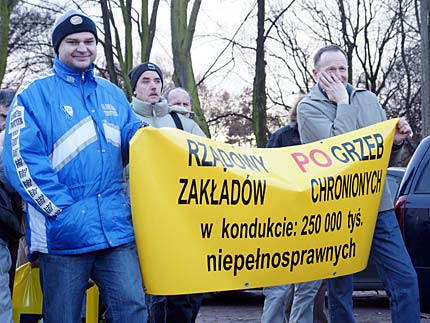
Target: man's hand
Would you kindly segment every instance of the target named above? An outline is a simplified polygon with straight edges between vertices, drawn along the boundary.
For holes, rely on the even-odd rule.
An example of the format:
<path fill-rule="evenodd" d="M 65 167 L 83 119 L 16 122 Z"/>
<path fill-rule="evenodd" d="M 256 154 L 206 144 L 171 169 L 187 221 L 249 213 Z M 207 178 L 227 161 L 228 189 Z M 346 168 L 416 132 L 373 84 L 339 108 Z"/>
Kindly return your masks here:
<path fill-rule="evenodd" d="M 318 81 L 323 90 L 325 91 L 331 101 L 335 102 L 339 105 L 340 104 L 349 104 L 349 97 L 345 86 L 338 77 L 334 74 L 325 72 L 321 72 L 319 75 Z"/>
<path fill-rule="evenodd" d="M 397 124 L 397 125 L 394 137 L 394 144 L 399 145 L 401 145 L 403 142 L 407 137 L 412 135 L 412 131 L 408 122 L 406 118 L 402 117 Z"/>

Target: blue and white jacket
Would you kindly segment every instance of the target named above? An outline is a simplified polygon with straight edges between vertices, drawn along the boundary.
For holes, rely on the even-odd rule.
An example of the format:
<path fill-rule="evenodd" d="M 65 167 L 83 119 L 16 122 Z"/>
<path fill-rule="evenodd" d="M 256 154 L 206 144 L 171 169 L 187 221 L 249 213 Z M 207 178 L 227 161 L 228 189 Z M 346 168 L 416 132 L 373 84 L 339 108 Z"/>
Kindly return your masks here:
<path fill-rule="evenodd" d="M 55 58 L 54 67 L 22 85 L 12 103 L 7 122 L 3 159 L 6 175 L 11 183 L 27 203 L 27 237 L 30 253 L 36 252 L 56 254 L 78 254 L 117 246 L 134 241 L 130 204 L 122 185 L 123 166 L 128 162 L 129 141 L 142 123 L 134 114 L 123 92 L 107 80 L 94 76 L 93 66 L 84 72 L 72 69 Z"/>

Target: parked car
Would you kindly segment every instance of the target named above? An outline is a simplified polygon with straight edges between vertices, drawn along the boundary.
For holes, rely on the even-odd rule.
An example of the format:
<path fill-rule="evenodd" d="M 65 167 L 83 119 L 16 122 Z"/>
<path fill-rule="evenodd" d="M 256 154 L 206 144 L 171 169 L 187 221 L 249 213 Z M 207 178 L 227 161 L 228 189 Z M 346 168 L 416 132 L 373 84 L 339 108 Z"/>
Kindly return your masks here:
<path fill-rule="evenodd" d="M 430 312 L 430 137 L 426 137 L 421 142 L 411 159 L 407 167 L 396 197 L 395 210 L 406 246 L 418 276 L 421 311 L 428 313 Z"/>
<path fill-rule="evenodd" d="M 353 278 L 354 286 L 354 290 L 383 290 L 384 288 L 382 281 L 379 277 L 373 257 L 370 257 L 369 259 L 367 268 L 364 270 L 355 274 Z M 389 167 L 387 170 L 387 183 L 390 189 L 392 201 L 394 206 L 394 200 L 405 171 L 405 167 Z"/>

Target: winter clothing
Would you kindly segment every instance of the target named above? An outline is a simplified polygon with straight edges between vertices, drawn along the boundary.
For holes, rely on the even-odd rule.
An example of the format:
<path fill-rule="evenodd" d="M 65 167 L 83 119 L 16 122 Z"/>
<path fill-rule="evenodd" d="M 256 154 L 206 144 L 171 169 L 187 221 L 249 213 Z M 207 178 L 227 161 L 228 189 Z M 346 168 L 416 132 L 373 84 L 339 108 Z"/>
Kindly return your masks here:
<path fill-rule="evenodd" d="M 409 322 L 420 323 L 419 297 L 417 276 L 401 236 L 399 226 L 394 214 L 388 185 L 384 185 L 384 189 L 380 205 L 371 247 L 371 254 L 375 260 L 378 272 L 390 297 L 392 318 L 394 323 Z M 375 95 L 369 91 L 357 89 L 348 84 L 349 104 L 337 104 L 330 101 L 317 85 L 313 87 L 309 94 L 301 101 L 298 107 L 298 115 L 299 131 L 303 143 L 312 142 L 359 129 L 386 120 L 386 116 Z M 328 280 L 328 298 L 330 322 L 337 323 L 351 323 L 355 322 L 352 303 L 353 281 L 352 275 L 346 275 Z M 394 144 L 390 162 L 396 160 L 400 155 L 400 150 Z"/>
<path fill-rule="evenodd" d="M 267 148 L 283 147 L 299 145 L 301 144 L 298 128 L 297 122 L 290 122 L 289 124 L 279 129 L 271 135 Z"/>
<path fill-rule="evenodd" d="M 170 113 L 175 112 L 179 117 L 183 126 L 183 130 L 185 131 L 199 136 L 206 137 L 201 129 L 195 121 L 183 115 L 189 112 L 189 111 L 181 107 L 180 109 L 176 108 L 173 109 L 168 106 L 167 101 L 162 97 L 159 102 L 152 104 L 148 102 L 143 101 L 133 96 L 132 101 L 133 109 L 139 118 L 145 122 L 157 128 L 165 127 L 176 128 L 174 121 Z"/>
<path fill-rule="evenodd" d="M 12 318 L 11 292 L 9 288 L 9 271 L 11 267 L 11 256 L 8 247 L 8 242 L 0 238 L 0 322 L 9 323 L 13 323 Z"/>
<path fill-rule="evenodd" d="M 356 89 L 349 85 L 350 93 L 350 103 L 337 105 L 329 100 L 320 89 L 316 84 L 300 103 L 298 107 L 298 120 L 300 136 L 303 143 L 308 143 L 338 135 L 372 125 L 386 120 L 385 113 L 374 94 L 366 90 L 360 89 Z M 384 185 L 379 211 L 383 211 L 393 209 L 388 185 Z M 393 146 L 390 162 L 392 164 L 400 158 L 401 150 L 395 150 Z"/>
<path fill-rule="evenodd" d="M 9 272 L 11 268 L 12 262 L 10 251 L 8 247 L 9 242 L 2 233 L 2 231 L 10 230 L 7 228 L 3 228 L 3 226 L 0 230 L 0 322 L 12 323 L 12 311 L 11 294 L 11 290 L 9 287 L 11 278 Z M 0 160 L 0 180 L 5 187 L 10 188 L 4 176 L 3 167 L 1 159 Z M 0 156 L 3 149 L 0 145 Z"/>
<path fill-rule="evenodd" d="M 53 69 L 39 75 L 32 80 L 22 85 L 13 103 L 8 117 L 3 158 L 6 175 L 11 183 L 27 203 L 27 227 L 29 251 L 53 254 L 79 254 L 114 247 L 134 241 L 129 201 L 122 188 L 122 170 L 128 159 L 129 141 L 136 131 L 142 124 L 133 113 L 123 92 L 107 80 L 94 76 L 93 65 L 84 72 L 69 68 L 56 57 Z"/>

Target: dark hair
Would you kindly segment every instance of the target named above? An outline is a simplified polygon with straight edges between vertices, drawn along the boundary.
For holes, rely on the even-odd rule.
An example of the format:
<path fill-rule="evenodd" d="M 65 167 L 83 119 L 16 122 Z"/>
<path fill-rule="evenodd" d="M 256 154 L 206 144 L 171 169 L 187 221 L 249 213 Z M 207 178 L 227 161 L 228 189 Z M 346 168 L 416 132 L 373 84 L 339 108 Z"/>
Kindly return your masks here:
<path fill-rule="evenodd" d="M 314 57 L 313 56 L 314 67 L 317 68 L 317 66 L 320 61 L 321 57 L 324 52 L 331 52 L 338 51 L 342 53 L 345 57 L 347 60 L 347 54 L 340 46 L 333 44 L 324 47 L 318 50 Z"/>
<path fill-rule="evenodd" d="M 6 88 L 8 89 L 4 89 L 0 90 L 0 105 L 4 106 L 9 107 L 16 93 L 16 91 L 10 88 Z"/>
<path fill-rule="evenodd" d="M 191 106 L 192 104 L 192 97 L 187 90 L 181 87 L 175 87 L 170 89 L 165 93 L 164 97 L 168 102 L 168 98 L 170 94 L 173 90 L 180 90 L 187 94 L 189 98 Z"/>

